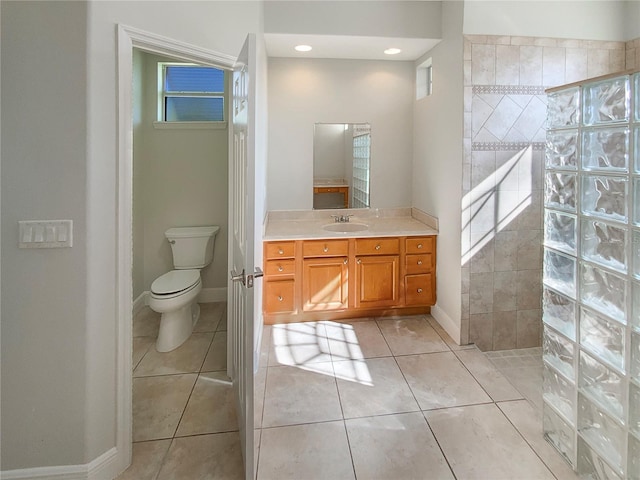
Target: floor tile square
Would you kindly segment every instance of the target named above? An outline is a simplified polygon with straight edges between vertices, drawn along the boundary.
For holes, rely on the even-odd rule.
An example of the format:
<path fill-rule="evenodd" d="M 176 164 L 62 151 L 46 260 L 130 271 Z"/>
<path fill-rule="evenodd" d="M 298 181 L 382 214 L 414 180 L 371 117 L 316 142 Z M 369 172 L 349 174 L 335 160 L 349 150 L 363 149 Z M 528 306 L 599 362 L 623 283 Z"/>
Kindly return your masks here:
<path fill-rule="evenodd" d="M 154 348 L 155 343 L 156 339 L 152 337 L 133 337 L 132 369 L 136 370 L 135 369 L 144 356 L 148 352 L 150 348 Z"/>
<path fill-rule="evenodd" d="M 334 362 L 334 368 L 337 380 L 340 399 L 345 418 L 351 418 L 405 412 L 418 411 L 419 407 L 394 358 L 387 357 L 372 359 Z"/>
<path fill-rule="evenodd" d="M 452 352 L 437 353 L 397 357 L 397 362 L 418 402 L 422 410 L 490 402 L 491 399 Z"/>
<path fill-rule="evenodd" d="M 219 480 L 244 479 L 244 472 L 239 432 L 201 435 L 174 439 L 168 452 L 157 480 Z"/>
<path fill-rule="evenodd" d="M 310 371 L 295 367 L 288 366 L 270 367 L 267 373 L 265 397 L 264 402 L 263 427 L 267 427 L 305 423 L 328 421 L 342 419 L 342 414 L 332 364 L 328 362 L 309 365 L 316 371 Z"/>
<path fill-rule="evenodd" d="M 235 431 L 239 430 L 236 416 L 235 397 L 231 380 L 226 376 L 226 372 L 210 372 L 199 375 L 177 429 L 176 436 L 182 436 Z"/>
<path fill-rule="evenodd" d="M 161 440 L 133 443 L 132 448 L 132 463 L 122 474 L 117 477 L 117 480 L 155 480 L 167 452 L 171 443 L 170 439 Z"/>
<path fill-rule="evenodd" d="M 134 372 L 134 377 L 178 374 L 185 373 L 199 372 L 201 368 L 214 334 L 212 333 L 193 333 L 181 346 L 169 352 L 158 352 L 154 347 L 149 350 L 137 367 Z"/>
<path fill-rule="evenodd" d="M 257 475 L 258 480 L 320 480 L 335 479 L 346 480 L 355 478 L 343 421 L 263 429 Z"/>
<path fill-rule="evenodd" d="M 173 437 L 192 390 L 197 378 L 197 374 L 185 374 L 183 375 L 175 375 L 137 378 L 133 378 L 133 442 L 169 438 Z"/>
<path fill-rule="evenodd" d="M 294 323 L 273 325 L 271 329 L 271 347 L 269 355 L 269 366 L 283 365 L 302 366 L 307 364 L 332 361 L 324 323 L 316 322 L 308 322 L 306 323 Z"/>
<path fill-rule="evenodd" d="M 523 397 L 521 393 L 517 391 L 507 379 L 492 363 L 482 352 L 475 348 L 454 352 L 460 361 L 461 361 L 483 388 L 487 392 L 494 402 L 500 401 L 522 399 Z"/>
<path fill-rule="evenodd" d="M 227 331 L 221 331 L 215 333 L 201 368 L 201 372 L 220 371 L 226 371 L 227 367 Z"/>
<path fill-rule="evenodd" d="M 456 477 L 462 479 L 477 480 L 496 479 L 520 479 L 553 480 L 554 476 L 528 445 L 514 427 L 494 404 L 488 404 L 438 410 L 423 412 Z"/>
<path fill-rule="evenodd" d="M 412 480 L 421 478 L 454 480 L 454 477 L 437 443 L 422 414 L 418 412 L 345 420 L 356 475 L 359 480 L 376 479 Z"/>
<path fill-rule="evenodd" d="M 193 332 L 215 332 L 226 309 L 226 302 L 214 302 L 212 303 L 204 303 L 200 304 L 200 317 L 194 328 Z"/>
<path fill-rule="evenodd" d="M 429 324 L 438 334 L 452 351 L 458 350 L 462 350 L 476 347 L 473 344 L 463 345 L 458 345 L 449 335 L 433 316 L 427 315 L 427 320 Z"/>
<path fill-rule="evenodd" d="M 578 480 L 578 476 L 572 470 L 567 463 L 549 443 L 545 439 L 543 435 L 542 420 L 541 414 L 534 409 L 528 401 L 524 400 L 501 402 L 497 404 L 498 407 L 514 426 L 540 458 L 558 479 L 567 480 Z"/>
<path fill-rule="evenodd" d="M 391 352 L 377 324 L 373 321 L 364 321 L 360 322 L 345 323 L 331 322 L 323 322 L 325 326 L 332 360 L 354 360 L 366 358 L 385 357 L 391 357 Z"/>
<path fill-rule="evenodd" d="M 447 345 L 430 325 L 424 316 L 417 317 L 409 317 L 390 319 L 377 319 L 377 323 L 394 356 L 447 351 L 451 350 Z"/>
<path fill-rule="evenodd" d="M 160 324 L 160 314 L 154 311 L 149 306 L 145 306 L 133 316 L 133 337 L 142 337 L 140 336 L 157 338 Z"/>

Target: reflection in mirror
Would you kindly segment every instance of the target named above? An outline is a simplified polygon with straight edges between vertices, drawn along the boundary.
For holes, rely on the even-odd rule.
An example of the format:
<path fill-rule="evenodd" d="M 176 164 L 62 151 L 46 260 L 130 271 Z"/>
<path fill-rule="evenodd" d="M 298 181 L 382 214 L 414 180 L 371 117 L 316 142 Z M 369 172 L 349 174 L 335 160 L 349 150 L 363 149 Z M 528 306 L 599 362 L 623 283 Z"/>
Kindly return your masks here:
<path fill-rule="evenodd" d="M 369 124 L 329 124 L 319 123 L 314 126 L 313 173 L 313 209 L 342 208 L 370 208 L 370 190 L 369 185 L 371 129 Z"/>

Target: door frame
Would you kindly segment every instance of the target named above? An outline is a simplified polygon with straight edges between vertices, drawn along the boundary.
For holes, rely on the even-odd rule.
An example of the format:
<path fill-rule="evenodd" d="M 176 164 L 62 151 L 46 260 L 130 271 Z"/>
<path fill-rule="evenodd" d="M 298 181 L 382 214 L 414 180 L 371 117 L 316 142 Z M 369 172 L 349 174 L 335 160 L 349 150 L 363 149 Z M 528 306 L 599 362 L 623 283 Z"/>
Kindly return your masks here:
<path fill-rule="evenodd" d="M 219 67 L 231 71 L 236 61 L 235 57 L 193 45 L 124 25 L 118 23 L 117 30 L 117 161 L 116 184 L 117 211 L 116 292 L 117 331 L 116 348 L 116 444 L 118 473 L 123 471 L 131 464 L 132 450 L 132 376 L 133 280 L 132 276 L 133 254 L 133 70 L 133 49 L 172 57 L 180 60 Z"/>

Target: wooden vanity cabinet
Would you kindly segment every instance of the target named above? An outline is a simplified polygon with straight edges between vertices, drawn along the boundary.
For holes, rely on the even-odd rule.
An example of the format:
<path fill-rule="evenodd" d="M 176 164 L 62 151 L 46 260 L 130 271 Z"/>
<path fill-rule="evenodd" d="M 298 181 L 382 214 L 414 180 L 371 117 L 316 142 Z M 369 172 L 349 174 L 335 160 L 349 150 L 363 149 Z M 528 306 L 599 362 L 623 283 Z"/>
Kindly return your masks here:
<path fill-rule="evenodd" d="M 355 288 L 355 308 L 387 307 L 398 305 L 399 301 L 400 247 L 399 238 L 384 238 L 370 239 L 355 239 L 355 248 L 356 254 L 355 261 L 356 265 Z"/>
<path fill-rule="evenodd" d="M 362 317 L 427 313 L 436 300 L 436 249 L 435 236 L 417 237 L 344 238 L 319 240 L 269 241 L 264 243 L 264 268 L 265 276 L 263 306 L 266 323 L 276 323 L 321 320 L 335 320 Z"/>

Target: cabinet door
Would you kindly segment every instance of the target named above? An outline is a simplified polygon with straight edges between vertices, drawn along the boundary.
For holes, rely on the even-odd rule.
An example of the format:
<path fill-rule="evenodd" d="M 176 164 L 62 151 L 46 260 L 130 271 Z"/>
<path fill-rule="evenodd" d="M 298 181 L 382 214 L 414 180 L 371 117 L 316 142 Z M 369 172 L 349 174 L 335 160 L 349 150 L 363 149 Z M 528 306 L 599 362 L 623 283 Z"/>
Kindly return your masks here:
<path fill-rule="evenodd" d="M 374 256 L 362 256 L 356 257 L 356 292 L 355 307 L 360 308 L 393 306 L 399 304 L 399 290 L 398 286 L 399 272 L 399 255 L 376 255 Z"/>
<path fill-rule="evenodd" d="M 303 311 L 317 311 L 343 309 L 348 308 L 348 262 L 347 257 L 333 257 L 329 258 L 308 258 L 303 260 Z"/>

